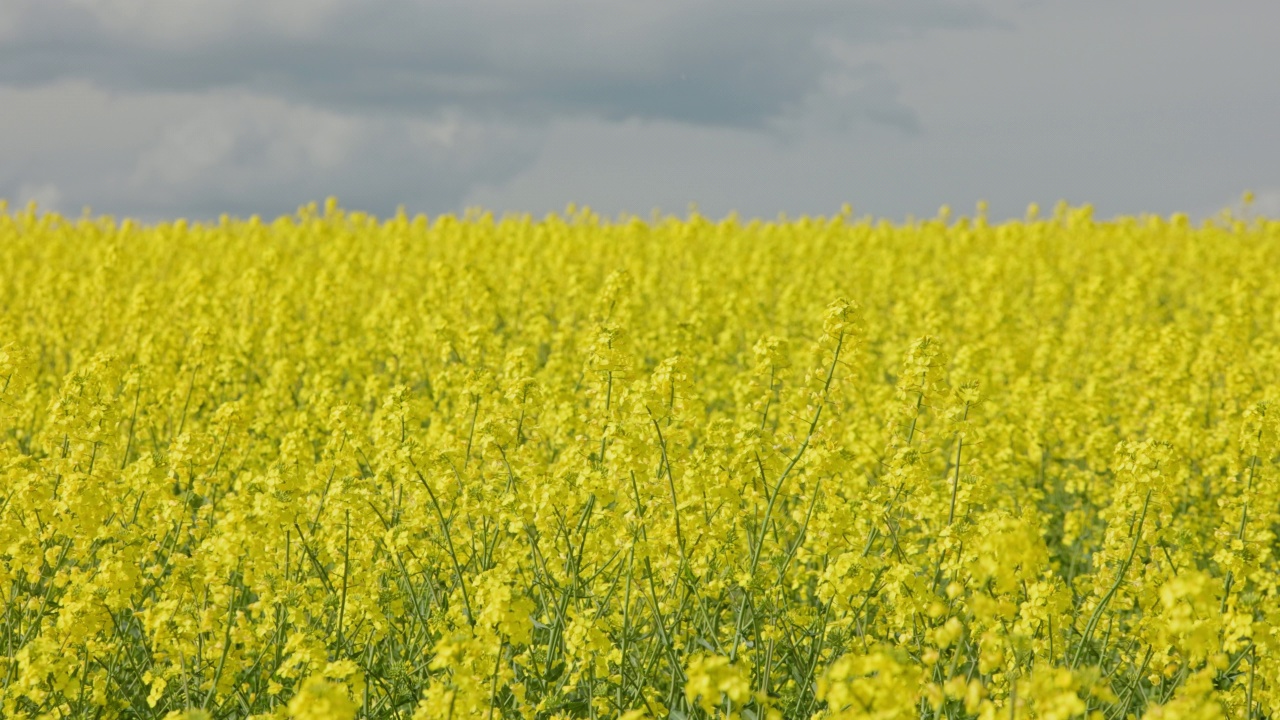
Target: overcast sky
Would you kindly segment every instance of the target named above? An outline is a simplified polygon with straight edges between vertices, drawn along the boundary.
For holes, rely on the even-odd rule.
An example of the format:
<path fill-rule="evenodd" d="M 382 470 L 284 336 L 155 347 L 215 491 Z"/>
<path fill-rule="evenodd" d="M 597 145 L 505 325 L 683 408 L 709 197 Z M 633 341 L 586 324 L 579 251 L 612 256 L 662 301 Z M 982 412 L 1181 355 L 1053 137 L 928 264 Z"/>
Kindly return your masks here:
<path fill-rule="evenodd" d="M 945 202 L 964 212 L 986 198 L 996 216 L 1019 216 L 1028 203 L 1093 202 L 1102 215 L 1142 212 L 1210 214 L 1253 188 L 1261 212 L 1280 214 L 1280 0 L 118 0 L 0 0 L 0 196 L 76 214 L 82 209 L 146 218 L 291 213 L 302 203 L 335 194 L 346 206 L 386 214 L 398 207 L 435 214 L 476 206 L 541 215 L 575 201 L 606 213 L 684 212 L 691 201 L 708 215 L 831 214 L 848 202 L 860 216 L 931 215 Z"/>

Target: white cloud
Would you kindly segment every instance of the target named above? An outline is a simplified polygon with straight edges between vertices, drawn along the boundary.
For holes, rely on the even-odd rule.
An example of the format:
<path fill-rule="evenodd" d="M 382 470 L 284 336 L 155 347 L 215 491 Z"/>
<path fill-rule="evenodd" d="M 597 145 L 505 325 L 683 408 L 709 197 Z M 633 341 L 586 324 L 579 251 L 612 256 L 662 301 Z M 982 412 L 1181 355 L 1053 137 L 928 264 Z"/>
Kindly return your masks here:
<path fill-rule="evenodd" d="M 22 208 L 33 202 L 42 210 L 46 212 L 55 212 L 59 211 L 62 198 L 61 192 L 56 184 L 48 182 L 42 183 L 23 183 L 17 190 L 16 198 L 18 207 Z"/>
<path fill-rule="evenodd" d="M 197 94 L 135 93 L 115 94 L 74 83 L 35 89 L 0 89 L 0 105 L 18 109 L 0 119 L 0 197 L 34 197 L 46 206 L 55 200 L 62 207 L 91 206 L 95 209 L 150 218 L 179 215 L 213 217 L 221 213 L 274 215 L 291 212 L 301 204 L 335 194 L 349 206 L 384 213 L 402 204 L 414 211 L 438 212 L 455 209 L 473 183 L 502 181 L 530 163 L 541 145 L 539 130 L 479 120 L 460 114 L 414 119 L 344 113 L 244 92 Z M 47 134 L 32 133 L 33 128 L 47 128 Z"/>
<path fill-rule="evenodd" d="M 140 0 L 42 0 L 41 12 L 78 12 L 95 23 L 98 31 L 110 37 L 155 47 L 182 48 L 228 40 L 248 30 L 290 38 L 306 38 L 325 28 L 344 4 L 344 0 Z"/>
<path fill-rule="evenodd" d="M 1253 215 L 1270 218 L 1280 219 L 1280 187 L 1272 187 L 1257 191 L 1253 202 L 1248 209 Z"/>
<path fill-rule="evenodd" d="M 355 207 L 386 213 L 402 203 L 416 210 L 436 211 L 458 201 L 472 182 L 508 176 L 529 161 L 537 147 L 539 134 L 454 114 L 420 120 L 339 113 L 261 96 L 216 94 L 200 100 L 187 116 L 172 120 L 153 144 L 139 152 L 129 184 L 131 193 L 174 207 L 202 205 L 213 213 L 212 197 L 246 212 L 268 213 L 284 203 L 288 208 L 332 194 Z"/>
<path fill-rule="evenodd" d="M 241 95 L 214 94 L 203 99 L 196 112 L 167 126 L 157 141 L 137 158 L 132 183 L 139 188 L 168 188 L 202 182 L 210 172 L 226 172 L 234 168 L 259 175 L 292 177 L 307 172 L 332 170 L 341 166 L 365 131 L 360 119 L 286 103 L 276 99 Z"/>
<path fill-rule="evenodd" d="M 1212 217 L 1221 213 L 1224 209 L 1230 211 L 1235 217 L 1246 218 L 1261 218 L 1280 219 L 1280 186 L 1273 186 L 1256 189 L 1252 191 L 1252 202 L 1245 204 L 1243 194 L 1233 200 L 1221 203 L 1214 211 L 1201 213 L 1200 218 Z"/>
<path fill-rule="evenodd" d="M 898 86 L 883 65 L 864 59 L 851 51 L 847 43 L 834 39 L 819 43 L 833 59 L 830 69 L 823 73 L 813 89 L 796 101 L 786 105 L 782 112 L 767 123 L 780 132 L 782 138 L 793 141 L 799 137 L 846 132 L 860 123 L 891 127 L 908 134 L 920 133 L 921 123 L 916 111 L 901 100 Z"/>

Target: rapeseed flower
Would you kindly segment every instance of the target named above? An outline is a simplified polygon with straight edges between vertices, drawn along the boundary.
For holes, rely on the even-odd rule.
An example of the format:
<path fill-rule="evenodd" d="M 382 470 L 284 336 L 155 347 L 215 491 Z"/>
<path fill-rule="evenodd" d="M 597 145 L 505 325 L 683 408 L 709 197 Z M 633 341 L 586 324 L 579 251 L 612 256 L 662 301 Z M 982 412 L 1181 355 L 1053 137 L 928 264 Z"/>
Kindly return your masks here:
<path fill-rule="evenodd" d="M 1280 412 L 1280 223 L 1243 214 L 1196 224 L 1187 216 L 1098 219 L 1090 207 L 1029 208 L 1024 221 L 996 223 L 985 209 L 898 224 L 840 216 L 771 222 L 701 217 L 606 220 L 584 207 L 538 219 L 473 211 L 462 216 L 373 218 L 328 200 L 285 218 L 157 223 L 0 210 L 0 669 L 0 716 L 7 718 L 372 718 L 793 720 L 866 717 L 978 718 L 1269 717 L 1280 715 Z"/>

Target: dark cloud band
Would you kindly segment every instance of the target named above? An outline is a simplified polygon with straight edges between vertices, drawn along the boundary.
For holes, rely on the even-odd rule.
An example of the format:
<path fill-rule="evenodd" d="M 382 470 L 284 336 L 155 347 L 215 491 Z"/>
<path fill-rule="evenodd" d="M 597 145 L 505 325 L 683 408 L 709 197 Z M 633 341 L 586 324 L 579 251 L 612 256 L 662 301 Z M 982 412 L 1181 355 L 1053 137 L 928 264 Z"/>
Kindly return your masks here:
<path fill-rule="evenodd" d="M 203 24 L 170 22 L 113 9 L 111 1 L 89 7 L 61 0 L 27 4 L 0 48 L 0 82 L 28 86 L 77 78 L 108 89 L 138 92 L 241 89 L 341 111 L 429 115 L 447 108 L 510 121 L 538 121 L 565 116 L 672 121 L 713 126 L 765 129 L 772 121 L 822 91 L 824 80 L 850 71 L 818 41 L 822 36 L 853 44 L 878 41 L 940 27 L 974 26 L 991 21 L 980 11 L 937 0 L 853 1 L 706 0 L 699 2 L 602 3 L 556 2 L 531 5 L 520 0 L 431 2 L 399 0 L 353 0 L 318 5 L 319 13 L 302 32 L 233 0 L 224 0 L 223 10 L 210 9 Z M 889 93 L 877 92 L 848 98 L 865 105 L 849 114 L 878 122 L 910 126 L 911 112 Z"/>

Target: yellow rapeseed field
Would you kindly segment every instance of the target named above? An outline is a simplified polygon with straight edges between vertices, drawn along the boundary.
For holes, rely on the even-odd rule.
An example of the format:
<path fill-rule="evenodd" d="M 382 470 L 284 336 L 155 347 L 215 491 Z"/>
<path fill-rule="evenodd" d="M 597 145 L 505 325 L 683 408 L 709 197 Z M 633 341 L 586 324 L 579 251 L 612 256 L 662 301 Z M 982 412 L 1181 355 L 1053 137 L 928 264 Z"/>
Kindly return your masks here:
<path fill-rule="evenodd" d="M 1227 212 L 1200 224 L 1182 215 L 1096 220 L 1087 205 L 995 224 L 983 212 L 893 224 L 841 215 L 765 222 L 700 217 L 605 220 L 583 208 L 545 217 L 373 217 L 328 203 L 280 219 L 158 224 L 0 209 L 0 715 L 6 718 L 479 718 L 876 719 L 907 718 L 1280 718 L 1280 223 Z"/>

